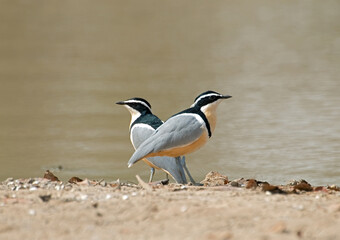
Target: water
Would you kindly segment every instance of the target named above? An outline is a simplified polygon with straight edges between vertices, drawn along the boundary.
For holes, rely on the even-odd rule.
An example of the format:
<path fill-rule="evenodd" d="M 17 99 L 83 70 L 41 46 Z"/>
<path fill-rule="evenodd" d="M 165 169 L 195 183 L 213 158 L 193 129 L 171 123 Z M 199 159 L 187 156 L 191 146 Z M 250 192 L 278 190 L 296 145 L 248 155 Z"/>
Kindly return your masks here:
<path fill-rule="evenodd" d="M 71 1 L 43 2 L 9 1 L 1 3 L 0 14 L 0 179 L 42 176 L 45 169 L 53 169 L 59 178 L 66 180 L 73 176 L 113 180 L 117 179 L 135 181 L 135 175 L 139 174 L 146 180 L 150 172 L 144 163 L 138 163 L 128 170 L 126 164 L 133 151 L 128 136 L 129 113 L 113 102 L 137 96 L 149 99 L 155 113 L 164 120 L 173 114 L 190 106 L 198 94 L 209 89 L 234 96 L 219 105 L 217 127 L 209 143 L 197 152 L 187 156 L 187 164 L 196 180 L 201 180 L 209 170 L 215 170 L 227 175 L 232 179 L 242 177 L 269 181 L 273 183 L 284 183 L 289 180 L 303 178 L 314 184 L 340 184 L 340 86 L 339 82 L 340 38 L 340 5 L 338 1 L 263 2 L 185 1 L 103 1 L 99 4 L 92 1 Z M 154 179 L 164 178 L 164 174 L 158 173 Z"/>

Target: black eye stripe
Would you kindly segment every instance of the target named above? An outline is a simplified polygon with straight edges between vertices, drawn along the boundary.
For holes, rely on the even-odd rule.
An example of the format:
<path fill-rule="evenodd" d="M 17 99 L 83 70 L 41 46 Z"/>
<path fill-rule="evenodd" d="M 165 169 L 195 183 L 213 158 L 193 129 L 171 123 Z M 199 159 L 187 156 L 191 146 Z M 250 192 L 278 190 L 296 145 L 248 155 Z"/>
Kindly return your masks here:
<path fill-rule="evenodd" d="M 218 98 L 218 96 L 214 95 L 210 96 L 207 98 L 210 100 L 217 100 Z"/>

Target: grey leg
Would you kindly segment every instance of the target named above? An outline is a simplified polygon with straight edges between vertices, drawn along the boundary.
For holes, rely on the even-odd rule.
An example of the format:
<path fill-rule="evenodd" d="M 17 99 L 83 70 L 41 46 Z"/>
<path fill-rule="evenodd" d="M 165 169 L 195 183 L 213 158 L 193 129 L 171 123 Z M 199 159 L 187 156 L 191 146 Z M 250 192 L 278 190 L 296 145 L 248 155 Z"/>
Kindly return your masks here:
<path fill-rule="evenodd" d="M 197 184 L 191 175 L 186 165 L 185 158 L 185 157 L 184 155 L 181 159 L 181 163 L 189 178 L 191 182 L 195 185 L 197 185 Z"/>
<path fill-rule="evenodd" d="M 155 171 L 155 169 L 154 168 L 150 168 L 150 174 L 149 183 L 152 182 Z"/>
<path fill-rule="evenodd" d="M 181 167 L 179 168 L 178 166 L 178 177 L 179 177 L 181 178 L 177 180 L 177 183 L 183 184 L 187 184 L 188 183 L 186 177 L 184 170 L 183 163 L 183 161 L 181 157 L 179 156 L 180 157 L 176 157 L 176 165 Z M 185 163 L 185 158 L 184 160 L 184 165 Z"/>

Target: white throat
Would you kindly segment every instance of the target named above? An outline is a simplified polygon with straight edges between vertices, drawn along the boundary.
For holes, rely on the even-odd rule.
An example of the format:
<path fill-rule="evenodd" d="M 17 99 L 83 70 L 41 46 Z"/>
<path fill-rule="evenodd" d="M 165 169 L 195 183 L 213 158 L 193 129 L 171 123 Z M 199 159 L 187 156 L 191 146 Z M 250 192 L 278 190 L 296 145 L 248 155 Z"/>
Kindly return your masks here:
<path fill-rule="evenodd" d="M 130 123 L 129 128 L 131 128 L 131 125 L 135 122 L 137 118 L 141 116 L 141 113 L 138 111 L 134 109 L 127 105 L 123 105 L 127 108 L 131 115 L 131 119 Z"/>
<path fill-rule="evenodd" d="M 207 105 L 201 107 L 200 109 L 206 117 L 209 122 L 211 130 L 212 133 L 215 130 L 217 118 L 216 111 L 217 107 L 221 101 L 221 99 L 220 99 L 216 101 Z"/>

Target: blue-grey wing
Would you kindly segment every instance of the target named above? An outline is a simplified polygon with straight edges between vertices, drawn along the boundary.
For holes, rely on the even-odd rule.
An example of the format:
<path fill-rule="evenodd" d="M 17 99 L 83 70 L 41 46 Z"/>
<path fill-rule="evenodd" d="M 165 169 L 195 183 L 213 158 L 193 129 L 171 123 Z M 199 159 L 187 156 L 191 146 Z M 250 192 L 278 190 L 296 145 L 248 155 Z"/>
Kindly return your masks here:
<path fill-rule="evenodd" d="M 138 147 L 130 159 L 128 165 L 130 166 L 147 155 L 153 153 L 168 149 L 185 145 L 192 143 L 200 137 L 206 129 L 204 121 L 198 115 L 194 114 L 182 114 L 169 118 L 164 124 L 157 128 L 155 132 Z"/>
<path fill-rule="evenodd" d="M 178 159 L 170 157 L 151 157 L 153 158 L 148 158 L 149 161 L 156 166 L 164 170 L 170 174 L 174 179 L 177 183 L 183 184 L 187 183 L 186 177 L 185 176 L 184 169 L 181 163 Z M 137 148 L 156 131 L 153 128 L 146 124 L 144 124 L 138 123 L 140 124 L 136 124 L 131 128 L 130 133 L 130 135 L 131 141 L 134 147 Z"/>
<path fill-rule="evenodd" d="M 181 146 L 189 144 L 193 142 L 198 139 L 202 135 L 205 130 L 206 132 L 205 124 L 203 120 L 199 115 L 193 114 L 187 113 L 189 114 L 183 114 L 175 116 L 171 118 L 158 128 L 155 133 L 150 137 L 150 142 L 153 141 L 155 145 L 153 152 L 157 152 L 163 150 Z"/>
<path fill-rule="evenodd" d="M 136 149 L 147 139 L 156 131 L 153 128 L 146 124 L 136 124 L 131 128 L 130 133 L 130 139 L 135 149 Z"/>

